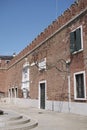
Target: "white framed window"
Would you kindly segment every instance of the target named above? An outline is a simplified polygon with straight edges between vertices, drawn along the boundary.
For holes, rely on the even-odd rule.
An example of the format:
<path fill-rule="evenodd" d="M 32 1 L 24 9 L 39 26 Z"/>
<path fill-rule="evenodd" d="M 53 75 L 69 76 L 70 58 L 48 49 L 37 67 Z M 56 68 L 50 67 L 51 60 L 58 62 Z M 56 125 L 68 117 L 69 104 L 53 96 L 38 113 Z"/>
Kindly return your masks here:
<path fill-rule="evenodd" d="M 83 33 L 82 28 L 82 26 L 81 26 L 77 28 L 70 33 L 70 52 L 74 54 L 83 50 L 83 36 L 82 31 Z"/>
<path fill-rule="evenodd" d="M 39 69 L 40 70 L 46 70 L 46 58 L 44 58 L 38 63 Z"/>
<path fill-rule="evenodd" d="M 79 100 L 86 100 L 86 82 L 85 71 L 81 71 L 81 72 L 74 73 L 74 99 Z"/>

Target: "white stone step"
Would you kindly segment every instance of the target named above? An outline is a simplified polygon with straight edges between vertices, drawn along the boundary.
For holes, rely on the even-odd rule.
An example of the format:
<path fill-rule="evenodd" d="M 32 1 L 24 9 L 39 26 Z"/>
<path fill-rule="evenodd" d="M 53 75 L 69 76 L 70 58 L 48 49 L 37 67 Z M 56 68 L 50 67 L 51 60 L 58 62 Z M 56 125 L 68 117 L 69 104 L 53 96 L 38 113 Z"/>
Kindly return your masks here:
<path fill-rule="evenodd" d="M 15 115 L 9 116 L 11 115 L 7 116 L 9 115 L 0 115 L 0 121 L 8 121 L 12 120 L 10 121 L 15 120 L 23 118 L 23 116 L 21 115 Z"/>
<path fill-rule="evenodd" d="M 31 121 L 25 124 L 15 125 L 16 126 L 12 125 L 14 126 L 1 127 L 0 130 L 29 130 L 36 127 L 38 124 L 38 122 L 34 120 L 29 120 Z"/>
<path fill-rule="evenodd" d="M 28 130 L 33 128 L 37 126 L 38 124 L 38 122 L 32 119 L 31 120 L 28 116 L 17 114 L 19 113 L 11 112 L 7 112 L 7 114 L 1 115 L 0 116 L 0 130 Z"/>
<path fill-rule="evenodd" d="M 7 121 L 9 120 L 1 121 L 0 122 L 0 127 L 4 126 L 2 127 L 6 126 L 9 126 L 10 124 L 10 126 L 23 124 L 30 122 L 30 119 L 23 117 L 21 118 L 20 118 L 16 120 L 11 120 Z"/>

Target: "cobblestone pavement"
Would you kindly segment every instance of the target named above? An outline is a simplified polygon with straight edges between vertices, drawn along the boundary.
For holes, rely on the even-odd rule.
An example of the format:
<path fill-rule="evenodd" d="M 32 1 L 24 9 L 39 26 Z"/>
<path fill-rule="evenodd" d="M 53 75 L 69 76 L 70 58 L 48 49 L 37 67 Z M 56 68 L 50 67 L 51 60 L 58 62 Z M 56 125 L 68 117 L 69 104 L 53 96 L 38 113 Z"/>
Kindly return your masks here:
<path fill-rule="evenodd" d="M 31 107 L 27 107 L 23 106 L 25 107 L 10 105 L 0 105 L 0 109 L 3 110 L 1 109 L 6 110 L 11 110 L 15 111 L 19 113 L 21 113 L 30 117 L 38 121 L 38 126 L 32 130 L 87 130 L 87 116 L 75 115 L 76 114 L 67 113 L 69 114 L 65 113 L 61 113 L 50 111 L 39 109 Z"/>

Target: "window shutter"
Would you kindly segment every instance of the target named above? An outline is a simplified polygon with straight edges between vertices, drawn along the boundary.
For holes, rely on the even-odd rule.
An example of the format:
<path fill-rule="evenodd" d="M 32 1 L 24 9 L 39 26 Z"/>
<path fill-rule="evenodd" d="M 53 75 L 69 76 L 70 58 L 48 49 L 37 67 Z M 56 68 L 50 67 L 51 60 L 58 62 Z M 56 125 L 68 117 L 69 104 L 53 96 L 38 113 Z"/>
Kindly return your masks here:
<path fill-rule="evenodd" d="M 70 35 L 70 51 L 72 54 L 75 50 L 74 45 L 75 44 L 74 41 L 75 43 L 74 38 L 74 32 L 71 32 Z"/>
<path fill-rule="evenodd" d="M 76 49 L 77 51 L 81 49 L 81 29 L 80 28 L 76 30 Z"/>

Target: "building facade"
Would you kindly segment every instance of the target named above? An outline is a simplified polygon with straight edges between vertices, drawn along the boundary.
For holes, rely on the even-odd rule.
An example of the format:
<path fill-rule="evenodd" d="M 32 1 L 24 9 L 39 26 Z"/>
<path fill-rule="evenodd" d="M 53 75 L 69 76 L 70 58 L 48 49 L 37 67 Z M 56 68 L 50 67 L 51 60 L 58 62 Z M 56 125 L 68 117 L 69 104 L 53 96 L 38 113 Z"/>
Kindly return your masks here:
<path fill-rule="evenodd" d="M 5 88 L 6 74 L 7 71 L 6 70 L 7 67 L 9 62 L 13 59 L 13 56 L 2 56 L 1 54 L 0 59 L 0 97 L 6 96 L 5 95 L 5 91 L 6 93 Z"/>
<path fill-rule="evenodd" d="M 39 108 L 46 109 L 48 109 L 61 112 L 61 111 L 66 112 L 70 111 L 75 113 L 86 113 L 87 115 L 87 109 L 86 111 L 87 105 L 87 0 L 79 0 L 79 1 L 71 5 L 72 6 L 68 9 L 50 25 L 35 39 L 25 48 L 8 63 L 0 68 L 0 77 L 1 82 L 0 87 L 1 91 L 5 93 L 6 97 L 9 97 L 9 99 L 16 99 L 16 103 L 22 100 L 23 99 L 27 100 L 31 106 L 35 106 Z"/>

